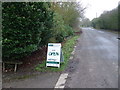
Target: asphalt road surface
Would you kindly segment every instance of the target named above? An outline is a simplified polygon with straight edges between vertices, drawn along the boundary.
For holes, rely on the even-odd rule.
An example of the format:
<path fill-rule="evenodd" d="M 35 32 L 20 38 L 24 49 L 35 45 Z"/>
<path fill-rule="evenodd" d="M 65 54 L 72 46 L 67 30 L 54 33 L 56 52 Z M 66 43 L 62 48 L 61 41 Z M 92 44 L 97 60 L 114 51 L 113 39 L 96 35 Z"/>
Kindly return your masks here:
<path fill-rule="evenodd" d="M 74 63 L 72 67 L 74 71 L 69 71 L 68 69 L 69 73 L 68 78 L 66 84 L 66 88 L 118 88 L 118 45 L 117 34 L 115 34 L 108 32 L 97 30 L 90 28 L 83 28 L 83 32 L 79 39 L 78 40 L 77 46 L 76 46 L 74 58 L 73 57 L 72 63 Z"/>
<path fill-rule="evenodd" d="M 3 83 L 2 87 L 5 88 L 54 88 L 54 87 L 56 83 L 58 78 L 59 78 L 60 74 L 61 73 L 45 73 L 35 76 L 25 79 L 21 80 L 17 80 L 5 83 L 3 81 L 2 85 Z"/>
<path fill-rule="evenodd" d="M 83 32 L 80 36 L 76 45 L 75 52 L 73 56 L 73 59 L 71 60 L 70 61 L 67 68 L 66 69 L 63 73 L 68 73 L 68 75 L 65 84 L 65 88 L 118 88 L 118 43 L 117 34 L 115 34 L 108 32 L 97 30 L 90 28 L 83 28 Z M 42 73 L 44 74 L 40 75 L 30 78 L 23 80 L 14 81 L 14 82 L 3 83 L 3 88 L 44 88 L 54 88 L 61 74 L 62 73 Z"/>

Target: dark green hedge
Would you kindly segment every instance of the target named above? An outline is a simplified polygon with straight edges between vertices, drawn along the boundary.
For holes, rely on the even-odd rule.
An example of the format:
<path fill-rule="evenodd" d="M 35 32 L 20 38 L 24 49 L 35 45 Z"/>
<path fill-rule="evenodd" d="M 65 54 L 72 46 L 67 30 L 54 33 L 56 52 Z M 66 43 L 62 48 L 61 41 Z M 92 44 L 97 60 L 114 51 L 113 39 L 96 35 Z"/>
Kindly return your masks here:
<path fill-rule="evenodd" d="M 44 45 L 48 42 L 48 38 L 52 37 L 52 33 L 51 30 L 53 23 L 53 12 L 49 10 L 50 6 L 50 4 L 48 3 L 35 3 L 29 2 L 31 3 L 21 2 L 6 2 L 2 3 L 2 5 L 3 9 L 2 10 L 2 19 L 3 17 L 2 26 L 2 38 L 3 36 L 2 45 L 3 60 L 13 60 L 18 59 L 24 56 L 29 54 L 34 51 L 37 50 L 40 45 Z"/>

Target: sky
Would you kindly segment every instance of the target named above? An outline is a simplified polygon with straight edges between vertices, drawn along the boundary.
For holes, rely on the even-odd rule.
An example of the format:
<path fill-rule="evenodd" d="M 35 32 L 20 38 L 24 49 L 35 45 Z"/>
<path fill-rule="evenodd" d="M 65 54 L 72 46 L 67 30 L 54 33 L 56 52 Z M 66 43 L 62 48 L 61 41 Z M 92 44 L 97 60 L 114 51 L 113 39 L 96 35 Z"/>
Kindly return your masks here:
<path fill-rule="evenodd" d="M 118 5 L 118 3 L 120 0 L 76 0 L 81 2 L 83 7 L 87 7 L 87 9 L 85 11 L 85 16 L 91 20 L 94 18 L 98 17 L 105 11 L 109 11 L 117 7 Z"/>

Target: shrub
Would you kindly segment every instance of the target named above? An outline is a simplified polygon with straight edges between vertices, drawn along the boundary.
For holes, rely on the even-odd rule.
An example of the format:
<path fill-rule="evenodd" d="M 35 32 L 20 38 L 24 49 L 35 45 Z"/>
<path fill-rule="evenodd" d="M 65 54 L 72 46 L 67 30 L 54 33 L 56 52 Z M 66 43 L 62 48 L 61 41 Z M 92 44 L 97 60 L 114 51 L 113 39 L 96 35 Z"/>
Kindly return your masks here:
<path fill-rule="evenodd" d="M 50 3 L 44 3 L 42 2 L 38 3 L 29 2 L 31 3 L 21 2 L 4 2 L 2 5 L 3 9 L 2 13 L 3 23 L 2 21 L 3 26 L 2 31 L 3 29 L 3 47 L 2 45 L 3 53 L 3 60 L 8 60 L 6 59 L 13 60 L 18 59 L 23 57 L 23 56 L 27 55 L 36 50 L 37 50 L 40 45 L 43 45 L 47 43 L 47 39 L 50 37 L 52 37 L 50 31 L 52 26 L 53 12 L 49 10 L 50 5 L 48 4 Z"/>

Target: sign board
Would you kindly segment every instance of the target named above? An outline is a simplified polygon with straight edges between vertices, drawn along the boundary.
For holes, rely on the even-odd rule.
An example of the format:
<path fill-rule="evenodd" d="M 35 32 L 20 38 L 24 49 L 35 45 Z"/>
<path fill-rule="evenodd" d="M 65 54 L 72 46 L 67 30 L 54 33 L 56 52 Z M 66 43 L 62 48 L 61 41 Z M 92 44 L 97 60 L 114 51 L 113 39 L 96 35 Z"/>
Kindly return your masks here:
<path fill-rule="evenodd" d="M 47 59 L 46 66 L 60 67 L 61 51 L 61 43 L 48 43 L 48 48 L 47 55 Z"/>

